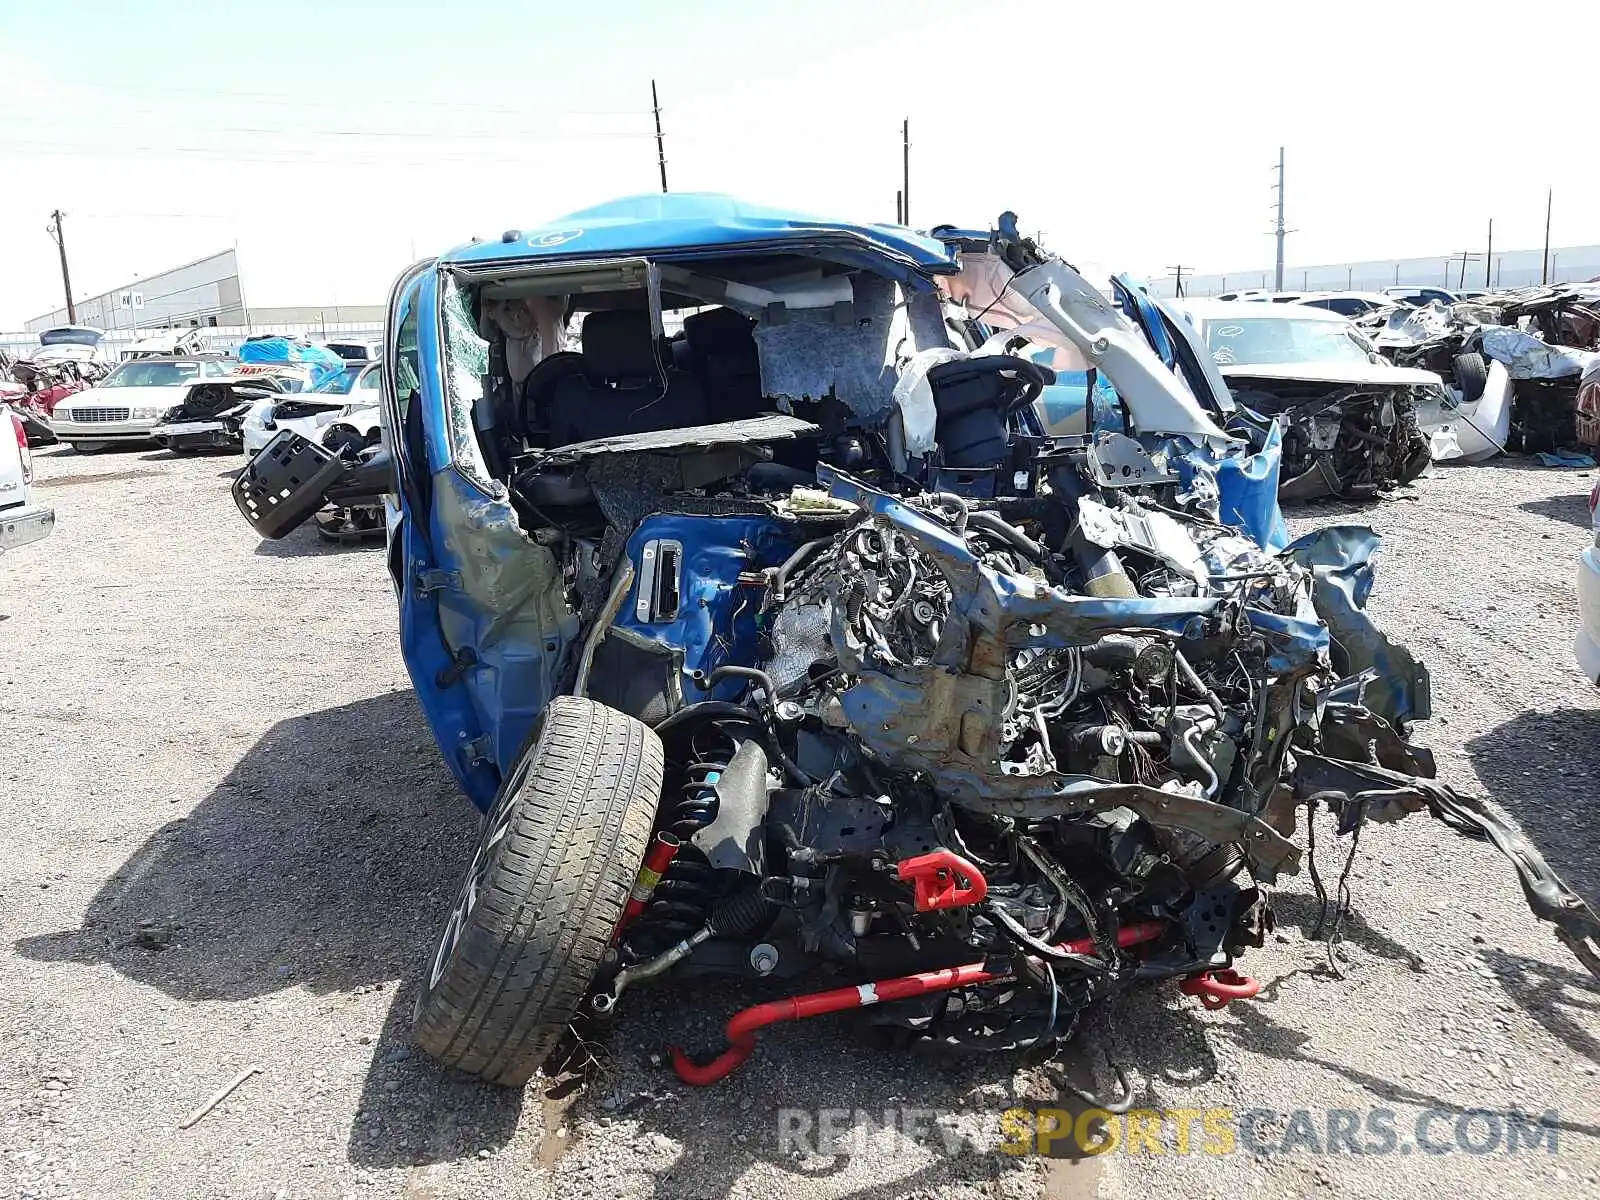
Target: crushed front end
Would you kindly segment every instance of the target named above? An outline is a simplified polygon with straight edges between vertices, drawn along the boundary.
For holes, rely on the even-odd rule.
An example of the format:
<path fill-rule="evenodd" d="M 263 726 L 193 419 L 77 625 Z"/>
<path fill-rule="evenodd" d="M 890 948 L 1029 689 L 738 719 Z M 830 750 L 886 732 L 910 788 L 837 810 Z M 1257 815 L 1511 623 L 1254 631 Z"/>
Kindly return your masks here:
<path fill-rule="evenodd" d="M 1418 421 L 1419 407 L 1436 401 L 1437 390 L 1404 383 L 1349 384 L 1259 377 L 1229 372 L 1228 379 L 1242 411 L 1237 425 L 1259 443 L 1273 420 L 1282 428 L 1282 499 L 1305 500 L 1327 497 L 1355 500 L 1367 499 L 1415 480 L 1431 462 L 1429 444 Z"/>
<path fill-rule="evenodd" d="M 385 363 L 385 449 L 395 461 L 387 512 L 407 664 L 442 751 L 487 820 L 418 1000 L 418 1042 L 444 1061 L 504 1083 L 525 1083 L 572 1021 L 625 1018 L 635 987 L 688 974 L 769 981 L 787 996 L 734 1014 L 720 1054 L 673 1056 L 684 1081 L 709 1084 L 738 1066 L 771 1023 L 860 1008 L 893 1036 L 974 1050 L 1008 1050 L 1068 1038 L 1090 1004 L 1167 979 L 1214 1007 L 1255 993 L 1238 962 L 1271 928 L 1270 886 L 1300 866 L 1294 827 L 1308 804 L 1337 811 L 1341 831 L 1423 810 L 1493 840 L 1516 864 L 1533 908 L 1599 973 L 1600 923 L 1499 814 L 1438 784 L 1410 726 L 1431 711 L 1426 671 L 1365 616 L 1376 537 L 1362 527 L 1333 527 L 1289 545 L 1277 504 L 1281 427 L 1269 423 L 1255 450 L 1229 431 L 1238 409 L 1194 329 L 1123 283 L 1115 306 L 1074 270 L 1019 235 L 1008 213 L 995 233 L 823 225 L 693 197 L 652 197 L 581 219 L 414 268 L 396 284 Z M 235 499 L 268 537 L 301 523 L 355 467 L 287 432 L 266 447 Z M 586 309 L 579 350 L 534 318 Z M 1114 391 L 1111 427 L 1100 417 L 1102 376 Z M 689 313 L 670 337 L 665 312 Z"/>

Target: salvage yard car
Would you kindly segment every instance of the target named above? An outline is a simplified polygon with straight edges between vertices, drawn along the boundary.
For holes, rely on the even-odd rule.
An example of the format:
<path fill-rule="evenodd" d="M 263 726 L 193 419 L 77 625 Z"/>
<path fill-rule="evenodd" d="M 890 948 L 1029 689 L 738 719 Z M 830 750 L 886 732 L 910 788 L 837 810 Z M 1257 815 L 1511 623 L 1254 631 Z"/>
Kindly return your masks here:
<path fill-rule="evenodd" d="M 287 429 L 251 461 L 232 489 L 239 511 L 263 536 L 285 536 L 337 492 L 384 494 L 403 651 L 421 707 L 458 783 L 486 816 L 480 841 L 421 983 L 415 1038 L 439 1060 L 509 1086 L 526 1082 L 580 1019 L 603 1028 L 651 979 L 700 975 L 788 981 L 798 995 L 738 1012 L 710 1058 L 672 1052 L 681 1079 L 708 1085 L 740 1066 L 770 1024 L 852 1008 L 903 1039 L 995 1052 L 1066 1039 L 1090 1003 L 1166 979 L 1213 1007 L 1256 994 L 1236 959 L 1271 929 L 1269 884 L 1300 866 L 1295 824 L 1327 807 L 1344 833 L 1421 810 L 1491 839 L 1515 861 L 1531 906 L 1599 974 L 1600 923 L 1499 812 L 1438 783 L 1411 726 L 1430 715 L 1426 670 L 1364 614 L 1377 538 L 1364 527 L 1333 526 L 1286 546 L 1275 498 L 1276 449 L 1253 453 L 1222 427 L 1233 405 L 1213 367 L 1163 311 L 1119 285 L 1123 313 L 1067 264 L 1019 235 L 1011 213 L 988 232 L 835 222 L 712 196 L 672 194 L 619 201 L 415 264 L 392 289 L 385 346 L 383 446 L 342 457 Z M 1009 323 L 1109 378 L 1123 412 L 1119 428 L 1036 434 L 1030 412 L 1055 370 L 993 347 Z M 807 992 L 799 981 L 821 975 L 848 985 Z"/>
<path fill-rule="evenodd" d="M 0 553 L 37 541 L 47 536 L 54 527 L 55 517 L 53 508 L 32 502 L 30 494 L 32 479 L 32 460 L 26 429 L 21 417 L 0 405 Z"/>
<path fill-rule="evenodd" d="M 324 431 L 335 425 L 347 426 L 357 432 L 364 441 L 376 441 L 381 377 L 377 362 L 351 363 L 318 385 L 289 397 L 261 397 L 244 415 L 241 425 L 242 442 L 245 453 L 254 455 L 283 428 L 292 428 L 304 436 L 320 442 Z"/>
<path fill-rule="evenodd" d="M 184 402 L 193 383 L 230 376 L 233 363 L 221 356 L 197 356 L 179 358 L 148 358 L 122 363 L 91 389 L 70 395 L 56 405 L 49 424 L 57 439 L 82 452 L 119 444 L 155 443 L 154 429 L 169 410 Z"/>
<path fill-rule="evenodd" d="M 1276 419 L 1282 430 L 1282 497 L 1301 501 L 1320 497 L 1367 498 L 1415 479 L 1431 462 L 1429 442 L 1418 420 L 1423 406 L 1436 414 L 1447 400 L 1440 377 L 1424 370 L 1395 368 L 1371 351 L 1344 316 L 1323 309 L 1292 305 L 1266 307 L 1194 300 L 1185 305 L 1235 399 L 1263 437 L 1267 424 Z"/>
<path fill-rule="evenodd" d="M 257 403 L 283 395 L 283 384 L 274 376 L 263 373 L 209 378 L 190 384 L 181 402 L 166 412 L 152 431 L 152 437 L 160 445 L 178 454 L 209 450 L 237 450 L 241 445 L 240 422 Z"/>

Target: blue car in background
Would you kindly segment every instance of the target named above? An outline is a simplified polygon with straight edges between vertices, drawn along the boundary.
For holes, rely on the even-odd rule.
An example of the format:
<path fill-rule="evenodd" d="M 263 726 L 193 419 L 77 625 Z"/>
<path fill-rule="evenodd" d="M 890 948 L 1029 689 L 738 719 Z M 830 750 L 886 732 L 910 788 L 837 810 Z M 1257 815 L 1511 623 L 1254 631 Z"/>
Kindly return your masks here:
<path fill-rule="evenodd" d="M 1233 401 L 1188 325 L 1125 278 L 1107 296 L 1021 234 L 1008 213 L 989 231 L 829 221 L 711 195 L 658 195 L 618 201 L 416 263 L 393 286 L 383 356 L 383 444 L 337 453 L 284 430 L 263 449 L 233 487 L 239 510 L 264 536 L 283 537 L 325 504 L 382 497 L 404 656 L 426 718 L 461 788 L 484 813 L 483 833 L 421 984 L 414 1034 L 440 1061 L 515 1087 L 581 1031 L 616 1019 L 629 990 L 664 975 L 783 980 L 790 997 L 734 1013 L 716 1054 L 672 1053 L 682 1080 L 709 1085 L 739 1067 L 771 1024 L 854 1008 L 900 1034 L 978 1053 L 1064 1041 L 1088 1004 L 1166 979 L 1213 1008 L 1256 994 L 1236 960 L 1270 928 L 1270 884 L 1299 865 L 1293 823 L 1331 809 L 1341 834 L 1422 809 L 1493 839 L 1518 865 L 1531 904 L 1592 967 L 1599 924 L 1500 814 L 1433 781 L 1432 757 L 1410 735 L 1430 709 L 1426 670 L 1364 615 L 1376 538 L 1362 527 L 1334 527 L 1289 544 L 1276 503 L 1276 442 L 1252 451 L 1226 432 Z"/>

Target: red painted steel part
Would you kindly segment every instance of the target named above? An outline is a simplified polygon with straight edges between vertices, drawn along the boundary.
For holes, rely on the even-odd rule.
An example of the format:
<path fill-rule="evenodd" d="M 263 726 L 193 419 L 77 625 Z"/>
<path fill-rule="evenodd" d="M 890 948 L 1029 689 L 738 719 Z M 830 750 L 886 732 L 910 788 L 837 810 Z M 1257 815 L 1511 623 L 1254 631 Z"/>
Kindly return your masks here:
<path fill-rule="evenodd" d="M 896 868 L 897 879 L 913 884 L 916 911 L 923 912 L 964 906 L 982 901 L 987 896 L 987 881 L 976 866 L 949 850 L 941 849 L 930 853 L 901 861 Z"/>
<path fill-rule="evenodd" d="M 982 962 L 793 997 L 752 1006 L 734 1015 L 725 1027 L 729 1048 L 705 1064 L 697 1064 L 679 1047 L 668 1048 L 675 1072 L 687 1085 L 704 1086 L 721 1080 L 748 1059 L 755 1048 L 757 1032 L 766 1026 L 883 1002 L 889 1002 L 980 983 L 994 982 L 1009 977 L 1004 973 L 989 972 Z M 1142 921 L 1123 926 L 1117 933 L 1117 944 L 1124 948 L 1159 938 L 1168 928 L 1163 921 Z M 1062 943 L 1060 949 L 1071 953 L 1092 954 L 1095 946 L 1089 937 Z"/>
<path fill-rule="evenodd" d="M 1180 990 L 1185 994 L 1196 996 L 1207 1009 L 1217 1010 L 1234 1000 L 1254 998 L 1261 990 L 1259 982 L 1230 968 L 1202 972 L 1184 979 L 1180 984 Z"/>

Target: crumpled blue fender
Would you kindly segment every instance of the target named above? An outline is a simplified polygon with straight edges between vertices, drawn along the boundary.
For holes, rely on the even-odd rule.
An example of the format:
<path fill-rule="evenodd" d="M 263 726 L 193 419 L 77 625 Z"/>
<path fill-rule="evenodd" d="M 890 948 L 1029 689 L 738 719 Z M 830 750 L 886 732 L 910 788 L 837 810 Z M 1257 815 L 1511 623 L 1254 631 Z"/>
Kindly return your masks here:
<path fill-rule="evenodd" d="M 1249 454 L 1234 453 L 1218 454 L 1204 447 L 1194 450 L 1176 462 L 1183 483 L 1188 486 L 1197 468 L 1206 467 L 1213 473 L 1219 496 L 1219 519 L 1224 524 L 1240 529 L 1265 550 L 1274 551 L 1283 550 L 1289 544 L 1289 535 L 1278 501 L 1281 464 L 1281 429 L 1274 419 L 1259 449 Z"/>
<path fill-rule="evenodd" d="M 1375 578 L 1372 560 L 1382 541 L 1369 526 L 1339 525 L 1324 528 L 1290 543 L 1284 554 L 1312 572 L 1315 581 L 1313 605 L 1334 636 L 1330 651 L 1335 669 L 1346 678 L 1371 670 L 1377 675 L 1366 684 L 1363 695 L 1365 707 L 1400 730 L 1401 723 L 1431 717 L 1431 696 L 1428 672 L 1407 648 L 1383 634 L 1364 610 Z"/>

